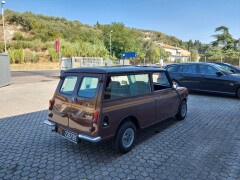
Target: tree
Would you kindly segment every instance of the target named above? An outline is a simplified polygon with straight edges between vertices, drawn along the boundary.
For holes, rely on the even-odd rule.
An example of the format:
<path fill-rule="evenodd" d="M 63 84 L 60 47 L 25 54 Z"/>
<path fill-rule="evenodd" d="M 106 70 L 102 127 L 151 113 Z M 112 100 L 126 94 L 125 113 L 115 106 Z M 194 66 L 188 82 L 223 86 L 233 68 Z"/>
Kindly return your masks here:
<path fill-rule="evenodd" d="M 213 36 L 216 40 L 212 42 L 213 47 L 214 46 L 218 46 L 222 47 L 223 50 L 234 49 L 235 47 L 235 41 L 236 41 L 229 32 L 229 29 L 225 26 L 220 26 L 215 29 L 215 32 L 217 32 L 221 31 L 223 33 L 214 35 Z"/>

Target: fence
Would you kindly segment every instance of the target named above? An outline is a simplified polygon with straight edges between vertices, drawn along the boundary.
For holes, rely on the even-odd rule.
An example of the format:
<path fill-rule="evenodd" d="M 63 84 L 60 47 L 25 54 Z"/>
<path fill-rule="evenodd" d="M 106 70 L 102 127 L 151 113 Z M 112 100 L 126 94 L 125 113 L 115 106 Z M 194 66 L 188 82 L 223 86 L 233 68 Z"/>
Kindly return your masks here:
<path fill-rule="evenodd" d="M 0 54 L 0 87 L 2 87 L 10 84 L 11 82 L 10 64 L 9 57 L 7 54 Z"/>
<path fill-rule="evenodd" d="M 104 66 L 109 66 L 116 65 L 116 63 L 113 64 L 113 61 L 107 60 L 103 60 L 103 58 L 86 57 L 80 57 L 64 58 L 63 56 L 61 64 L 61 69 L 65 70 L 68 69 L 72 68 L 87 67 Z"/>

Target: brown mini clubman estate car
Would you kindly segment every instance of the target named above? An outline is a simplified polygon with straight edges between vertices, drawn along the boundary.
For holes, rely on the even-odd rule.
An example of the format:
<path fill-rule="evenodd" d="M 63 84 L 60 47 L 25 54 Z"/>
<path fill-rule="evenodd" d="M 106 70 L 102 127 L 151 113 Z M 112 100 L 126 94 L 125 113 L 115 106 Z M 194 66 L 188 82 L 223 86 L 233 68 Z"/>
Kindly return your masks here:
<path fill-rule="evenodd" d="M 187 113 L 187 102 L 188 90 L 183 87 L 175 87 L 172 82 L 166 70 L 154 67 L 144 67 L 125 66 L 121 67 L 78 68 L 65 71 L 61 73 L 59 84 L 53 97 L 49 102 L 49 107 L 48 120 L 44 120 L 46 124 L 53 126 L 53 130 L 70 141 L 77 143 L 81 140 L 89 141 L 94 143 L 107 140 L 114 139 L 113 143 L 116 150 L 125 153 L 131 150 L 134 145 L 138 130 L 155 124 L 161 121 L 174 116 L 179 120 L 184 119 Z"/>

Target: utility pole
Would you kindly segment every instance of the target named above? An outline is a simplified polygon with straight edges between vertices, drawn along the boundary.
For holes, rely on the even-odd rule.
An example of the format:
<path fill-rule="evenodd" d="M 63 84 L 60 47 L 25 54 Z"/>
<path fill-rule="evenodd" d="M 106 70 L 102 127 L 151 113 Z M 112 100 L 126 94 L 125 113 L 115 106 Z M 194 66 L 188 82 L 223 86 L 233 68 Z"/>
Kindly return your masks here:
<path fill-rule="evenodd" d="M 112 60 L 112 48 L 111 45 L 112 47 L 111 43 L 112 33 L 113 31 L 111 29 L 110 34 L 110 60 Z"/>
<path fill-rule="evenodd" d="M 4 50 L 5 54 L 7 51 L 6 42 L 5 29 L 4 15 L 4 12 L 3 5 L 7 3 L 5 1 L 1 1 L 2 17 L 3 29 L 4 43 Z"/>
<path fill-rule="evenodd" d="M 163 44 L 161 41 L 160 46 L 160 55 L 159 66 L 162 67 L 163 65 L 162 56 L 162 52 L 161 52 Z"/>

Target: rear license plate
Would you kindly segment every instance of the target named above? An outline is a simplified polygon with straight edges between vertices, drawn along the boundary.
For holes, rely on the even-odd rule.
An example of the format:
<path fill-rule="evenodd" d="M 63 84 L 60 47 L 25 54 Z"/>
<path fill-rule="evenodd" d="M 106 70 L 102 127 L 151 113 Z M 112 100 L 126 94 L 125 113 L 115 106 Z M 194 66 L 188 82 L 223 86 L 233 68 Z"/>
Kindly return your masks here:
<path fill-rule="evenodd" d="M 59 134 L 65 138 L 71 141 L 72 142 L 76 143 L 77 144 L 79 140 L 78 137 L 78 135 L 77 134 L 70 131 L 66 130 L 61 127 L 58 127 L 57 131 L 58 133 Z"/>

